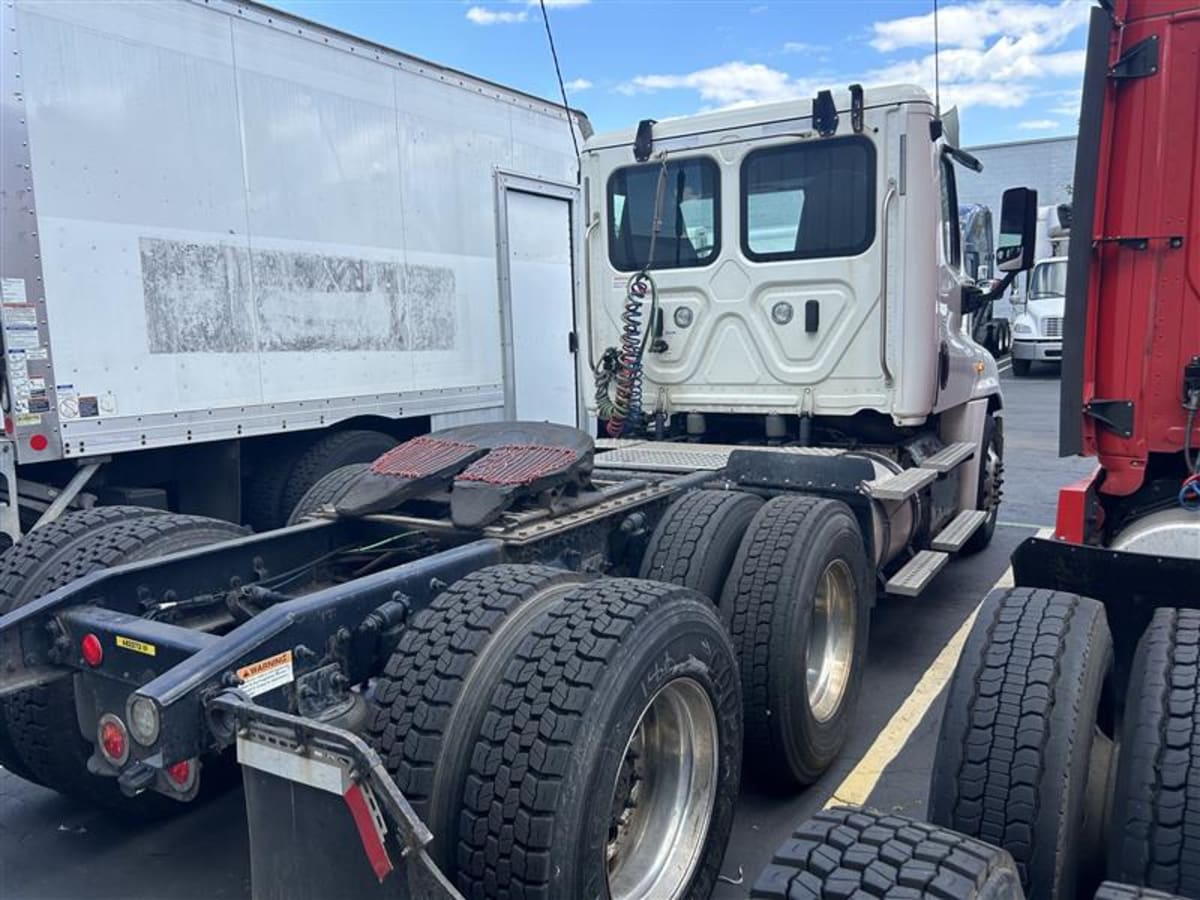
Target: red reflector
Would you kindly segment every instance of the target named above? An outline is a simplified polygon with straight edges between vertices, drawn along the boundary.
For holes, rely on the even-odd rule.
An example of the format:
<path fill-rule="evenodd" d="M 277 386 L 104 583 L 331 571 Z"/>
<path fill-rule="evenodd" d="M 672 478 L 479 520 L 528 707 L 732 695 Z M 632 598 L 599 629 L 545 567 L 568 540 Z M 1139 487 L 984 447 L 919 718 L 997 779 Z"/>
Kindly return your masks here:
<path fill-rule="evenodd" d="M 84 660 L 89 666 L 96 667 L 100 665 L 103 660 L 103 649 L 99 639 L 95 634 L 90 633 L 85 635 L 81 641 L 81 654 Z"/>
<path fill-rule="evenodd" d="M 110 715 L 103 718 L 100 724 L 99 733 L 99 738 L 102 751 L 108 761 L 118 766 L 123 765 L 128 757 L 128 747 L 126 730 L 118 719 Z"/>
<path fill-rule="evenodd" d="M 31 436 L 29 443 L 32 450 L 40 452 L 43 451 L 48 447 L 48 440 L 44 434 L 35 434 Z"/>
<path fill-rule="evenodd" d="M 168 777 L 178 786 L 183 787 L 188 787 L 191 776 L 191 764 L 189 760 L 185 760 L 168 767 L 167 772 Z"/>

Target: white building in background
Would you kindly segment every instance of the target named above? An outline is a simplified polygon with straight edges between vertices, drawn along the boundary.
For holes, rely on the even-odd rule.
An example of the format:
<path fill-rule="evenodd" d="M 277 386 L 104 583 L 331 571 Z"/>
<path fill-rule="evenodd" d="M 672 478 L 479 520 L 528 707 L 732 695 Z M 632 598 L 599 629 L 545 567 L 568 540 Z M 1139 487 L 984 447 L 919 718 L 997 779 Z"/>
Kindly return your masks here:
<path fill-rule="evenodd" d="M 1066 136 L 981 145 L 965 148 L 983 163 L 983 173 L 977 173 L 961 168 L 956 172 L 959 204 L 983 204 L 993 211 L 993 228 L 998 231 L 1000 198 L 1007 187 L 1022 186 L 1037 189 L 1039 206 L 1053 206 L 1070 201 L 1073 182 L 1077 137 Z M 997 316 L 1011 318 L 1008 302 L 998 301 L 995 310 Z"/>

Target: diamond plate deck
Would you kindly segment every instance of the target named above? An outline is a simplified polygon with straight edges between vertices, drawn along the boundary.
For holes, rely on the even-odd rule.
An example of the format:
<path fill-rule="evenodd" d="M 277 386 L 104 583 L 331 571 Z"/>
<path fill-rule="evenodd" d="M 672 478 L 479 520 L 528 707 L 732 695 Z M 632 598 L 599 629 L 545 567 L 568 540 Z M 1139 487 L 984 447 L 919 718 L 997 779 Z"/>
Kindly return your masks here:
<path fill-rule="evenodd" d="M 732 453 L 737 450 L 747 450 L 799 455 L 831 457 L 841 455 L 845 452 L 836 448 L 790 447 L 772 447 L 706 444 L 666 444 L 647 441 L 633 446 L 621 447 L 598 455 L 595 460 L 595 468 L 602 468 L 684 473 L 705 470 L 716 471 L 726 466 Z"/>
<path fill-rule="evenodd" d="M 911 468 L 886 478 L 866 482 L 868 494 L 875 499 L 900 501 L 907 499 L 936 479 L 939 473 L 935 470 L 924 468 Z"/>
<path fill-rule="evenodd" d="M 953 553 L 960 550 L 980 526 L 986 521 L 988 513 L 982 510 L 963 510 L 957 516 L 931 540 L 931 549 Z"/>
<path fill-rule="evenodd" d="M 940 473 L 947 473 L 973 456 L 975 451 L 975 445 L 970 442 L 957 442 L 947 446 L 920 464 L 921 468 L 934 470 Z"/>
<path fill-rule="evenodd" d="M 919 595 L 948 562 L 951 557 L 947 553 L 930 550 L 921 550 L 887 582 L 886 592 L 890 594 L 914 597 Z"/>

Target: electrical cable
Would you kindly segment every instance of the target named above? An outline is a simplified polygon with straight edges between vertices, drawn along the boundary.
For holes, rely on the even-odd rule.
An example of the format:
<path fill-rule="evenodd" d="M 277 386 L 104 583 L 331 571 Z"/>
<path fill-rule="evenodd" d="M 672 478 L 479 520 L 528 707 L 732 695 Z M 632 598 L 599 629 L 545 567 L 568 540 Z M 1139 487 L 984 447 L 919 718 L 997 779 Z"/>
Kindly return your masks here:
<path fill-rule="evenodd" d="M 567 121 L 578 165 L 581 156 L 573 122 L 571 118 L 571 111 L 567 96 L 546 7 L 545 0 L 538 0 L 542 15 L 562 100 L 562 104 L 567 117 Z"/>

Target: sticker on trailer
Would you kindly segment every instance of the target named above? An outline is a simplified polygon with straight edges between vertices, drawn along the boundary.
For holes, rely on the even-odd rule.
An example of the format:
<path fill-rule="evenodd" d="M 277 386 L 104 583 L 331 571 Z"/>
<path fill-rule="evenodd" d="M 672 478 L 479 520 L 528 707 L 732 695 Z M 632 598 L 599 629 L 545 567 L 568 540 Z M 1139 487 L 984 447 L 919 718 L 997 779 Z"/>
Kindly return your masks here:
<path fill-rule="evenodd" d="M 42 416 L 38 414 L 21 413 L 15 416 L 15 424 L 19 427 L 28 427 L 41 425 L 42 421 Z"/>
<path fill-rule="evenodd" d="M 245 666 L 237 670 L 237 676 L 241 680 L 240 689 L 252 698 L 294 682 L 294 676 L 292 651 L 289 650 L 263 660 Z"/>
<path fill-rule="evenodd" d="M 100 412 L 98 398 L 92 394 L 88 396 L 80 396 L 77 398 L 78 404 L 78 416 L 86 418 L 99 416 Z"/>
<path fill-rule="evenodd" d="M 8 350 L 29 350 L 41 347 L 41 340 L 36 326 L 19 325 L 15 326 L 4 325 L 4 332 L 5 345 Z"/>
<path fill-rule="evenodd" d="M 0 300 L 5 304 L 23 304 L 27 302 L 26 288 L 24 279 L 18 278 L 4 278 L 0 280 Z"/>
<path fill-rule="evenodd" d="M 36 307 L 30 304 L 15 304 L 5 303 L 0 309 L 0 314 L 5 325 L 11 327 L 37 327 L 37 312 Z"/>

